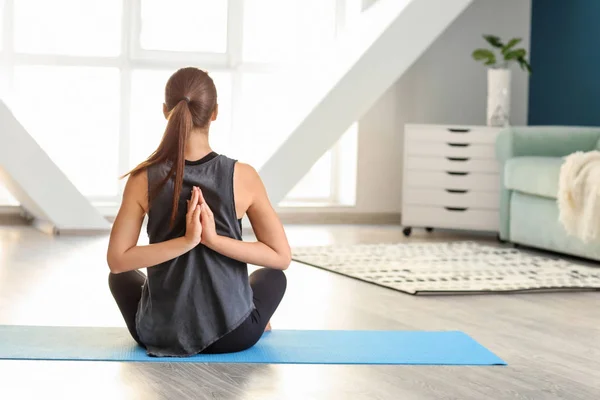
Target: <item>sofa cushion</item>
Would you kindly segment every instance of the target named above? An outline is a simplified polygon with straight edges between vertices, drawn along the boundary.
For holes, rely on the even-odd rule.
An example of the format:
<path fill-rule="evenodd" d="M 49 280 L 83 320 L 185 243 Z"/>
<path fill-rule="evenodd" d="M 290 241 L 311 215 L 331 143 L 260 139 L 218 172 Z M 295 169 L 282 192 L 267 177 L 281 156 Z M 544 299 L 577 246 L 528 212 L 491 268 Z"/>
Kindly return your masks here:
<path fill-rule="evenodd" d="M 504 183 L 507 189 L 515 190 L 523 193 L 550 198 L 556 198 L 558 191 L 558 185 L 560 169 L 564 160 L 562 157 L 517 157 L 508 160 L 505 165 L 505 175 Z"/>

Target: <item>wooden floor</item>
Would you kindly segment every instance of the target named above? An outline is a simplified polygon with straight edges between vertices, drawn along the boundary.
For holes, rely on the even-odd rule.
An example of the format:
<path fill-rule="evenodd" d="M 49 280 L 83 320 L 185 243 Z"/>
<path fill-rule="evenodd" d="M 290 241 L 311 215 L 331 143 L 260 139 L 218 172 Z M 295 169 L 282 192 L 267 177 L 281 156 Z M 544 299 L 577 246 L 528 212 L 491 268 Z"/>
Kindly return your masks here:
<path fill-rule="evenodd" d="M 0 399 L 32 399 L 49 398 L 72 399 L 325 399 L 600 399 L 600 292 L 505 295 L 414 297 L 299 264 L 293 264 L 288 271 L 288 292 L 272 321 L 274 329 L 390 329 L 463 330 L 509 363 L 508 367 L 339 366 L 315 365 L 168 364 L 73 362 L 0 361 Z M 0 227 L 0 324 L 78 325 L 87 326 L 125 326 L 107 288 L 105 259 L 106 237 L 50 237 L 27 227 Z M 398 227 L 288 227 L 291 245 L 320 245 L 335 243 L 395 242 L 405 240 Z M 411 240 L 454 240 L 465 238 L 416 232 Z"/>

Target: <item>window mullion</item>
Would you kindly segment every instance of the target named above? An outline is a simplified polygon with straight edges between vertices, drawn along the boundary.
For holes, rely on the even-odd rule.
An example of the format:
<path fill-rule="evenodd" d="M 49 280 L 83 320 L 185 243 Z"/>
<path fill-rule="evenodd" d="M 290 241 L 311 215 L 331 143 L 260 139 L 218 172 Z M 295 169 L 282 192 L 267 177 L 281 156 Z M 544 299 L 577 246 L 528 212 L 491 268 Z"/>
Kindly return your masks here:
<path fill-rule="evenodd" d="M 241 68 L 243 65 L 243 32 L 244 10 L 244 0 L 228 0 L 228 16 L 227 39 L 227 49 L 228 65 L 232 73 L 231 98 L 231 117 L 229 133 L 229 144 L 237 143 L 236 136 L 240 131 L 239 118 L 235 117 L 241 115 L 243 74 Z M 239 149 L 234 147 L 233 152 L 237 156 Z"/>
<path fill-rule="evenodd" d="M 346 25 L 346 2 L 349 0 L 336 0 L 335 7 L 335 22 L 336 26 L 335 27 L 336 36 L 340 34 L 345 29 Z"/>
<path fill-rule="evenodd" d="M 244 4 L 243 0 L 228 0 L 227 32 L 227 52 L 229 67 L 235 70 L 243 61 L 243 26 Z"/>
<path fill-rule="evenodd" d="M 341 166 L 340 148 L 339 142 L 336 142 L 329 151 L 331 155 L 330 160 L 330 179 L 329 202 L 335 204 L 339 202 L 340 177 L 341 175 L 340 170 Z M 346 20 L 347 0 L 335 0 L 335 32 L 336 36 L 340 35 L 346 27 Z"/>
<path fill-rule="evenodd" d="M 137 38 L 135 36 L 138 31 L 136 21 L 140 16 L 140 4 L 139 0 L 124 1 L 122 11 L 122 28 L 120 66 L 120 108 L 119 127 L 118 156 L 118 169 L 119 175 L 126 173 L 129 169 L 130 145 L 130 118 L 131 88 L 131 59 L 133 50 L 139 41 L 139 34 Z M 120 199 L 124 189 L 125 181 L 120 179 L 118 195 Z"/>
<path fill-rule="evenodd" d="M 13 19 L 14 11 L 14 0 L 4 0 L 4 5 L 2 15 L 2 47 L 0 61 L 0 70 L 5 80 L 5 88 L 10 94 L 12 91 L 12 86 L 14 70 L 13 68 L 14 48 L 14 24 L 13 26 L 14 18 Z"/>
<path fill-rule="evenodd" d="M 127 11 L 128 23 L 123 31 L 123 35 L 128 35 L 127 41 L 128 45 L 128 49 L 127 54 L 129 59 L 135 59 L 139 57 L 142 51 L 140 42 L 141 32 L 141 0 L 130 0 L 128 1 L 124 1 L 124 12 Z"/>
<path fill-rule="evenodd" d="M 2 10 L 2 52 L 7 53 L 13 53 L 13 31 L 14 33 L 13 25 L 14 17 L 13 19 L 14 11 L 14 0 L 4 0 L 4 6 Z"/>
<path fill-rule="evenodd" d="M 330 177 L 330 196 L 329 198 L 331 203 L 338 203 L 339 201 L 340 175 L 341 176 L 340 170 L 341 166 L 340 147 L 339 143 L 336 143 L 330 150 L 331 154 Z"/>
<path fill-rule="evenodd" d="M 121 57 L 106 57 L 84 56 L 76 56 L 55 54 L 51 55 L 47 54 L 41 54 L 19 53 L 11 52 L 10 61 L 10 65 L 24 65 L 28 66 L 33 65 L 61 66 L 102 67 L 112 67 L 117 68 L 121 66 Z"/>

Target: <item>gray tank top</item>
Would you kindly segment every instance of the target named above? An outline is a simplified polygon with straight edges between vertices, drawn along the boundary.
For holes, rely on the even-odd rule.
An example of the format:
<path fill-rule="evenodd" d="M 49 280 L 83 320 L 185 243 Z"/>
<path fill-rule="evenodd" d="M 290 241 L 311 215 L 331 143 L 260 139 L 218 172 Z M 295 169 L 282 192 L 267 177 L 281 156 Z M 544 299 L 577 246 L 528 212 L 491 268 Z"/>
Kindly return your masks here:
<path fill-rule="evenodd" d="M 148 277 L 143 287 L 136 318 L 137 332 L 149 355 L 158 356 L 184 356 L 197 354 L 214 342 L 240 325 L 249 315 L 254 307 L 246 264 L 226 257 L 200 244 L 192 250 L 174 259 L 147 269 Z M 233 173 L 236 160 L 212 153 L 195 162 L 186 161 L 182 191 L 179 202 L 177 219 L 171 230 L 170 219 L 172 210 L 173 180 L 168 181 L 151 202 L 148 218 L 147 230 L 151 244 L 183 236 L 186 228 L 185 219 L 187 208 L 186 200 L 190 198 L 192 187 L 199 186 L 214 215 L 217 234 L 242 240 L 241 223 L 237 218 L 233 190 Z M 147 171 L 149 189 L 165 177 L 169 169 L 169 164 L 151 166 Z"/>

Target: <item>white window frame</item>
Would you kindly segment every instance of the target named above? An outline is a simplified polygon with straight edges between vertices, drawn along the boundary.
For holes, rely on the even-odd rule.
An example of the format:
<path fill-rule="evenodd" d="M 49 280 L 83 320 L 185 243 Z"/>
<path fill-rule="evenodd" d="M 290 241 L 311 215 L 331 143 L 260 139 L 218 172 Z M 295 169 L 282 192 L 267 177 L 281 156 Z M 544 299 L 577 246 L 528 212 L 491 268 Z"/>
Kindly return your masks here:
<path fill-rule="evenodd" d="M 125 174 L 129 168 L 130 146 L 130 102 L 132 82 L 132 71 L 140 69 L 174 69 L 184 65 L 197 64 L 210 71 L 226 71 L 232 73 L 232 115 L 239 115 L 239 94 L 241 90 L 241 79 L 244 72 L 262 72 L 266 73 L 279 70 L 280 66 L 273 63 L 244 63 L 242 58 L 243 52 L 243 24 L 244 0 L 228 0 L 227 53 L 208 53 L 149 50 L 142 48 L 140 43 L 141 23 L 141 0 L 123 0 L 122 13 L 121 55 L 114 57 L 103 57 L 52 55 L 17 53 L 14 48 L 14 27 L 13 20 L 15 0 L 5 0 L 2 12 L 2 46 L 0 50 L 0 79 L 5 78 L 5 86 L 11 94 L 15 66 L 32 65 L 61 66 L 112 67 L 120 70 L 120 110 L 118 152 L 118 174 Z M 340 173 L 339 146 L 335 145 L 332 150 L 330 197 L 326 198 L 286 198 L 285 203 L 320 204 L 337 204 L 339 199 L 339 179 Z M 118 205 L 123 192 L 125 182 L 120 180 L 117 196 L 89 196 L 89 200 L 98 205 Z M 346 16 L 346 3 L 354 0 L 336 0 L 336 33 L 345 27 Z"/>

